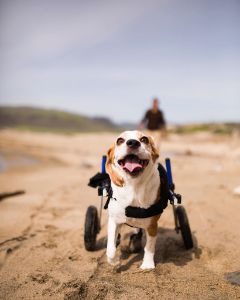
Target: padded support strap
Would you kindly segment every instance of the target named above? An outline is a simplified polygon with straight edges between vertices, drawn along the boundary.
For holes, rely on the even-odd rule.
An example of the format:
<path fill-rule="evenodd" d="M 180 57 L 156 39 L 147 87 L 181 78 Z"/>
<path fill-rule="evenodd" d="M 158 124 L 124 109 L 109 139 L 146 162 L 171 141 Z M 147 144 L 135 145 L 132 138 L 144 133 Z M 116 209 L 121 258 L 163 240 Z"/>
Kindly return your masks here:
<path fill-rule="evenodd" d="M 146 209 L 139 207 L 128 206 L 125 210 L 125 213 L 127 217 L 136 218 L 146 218 L 154 216 L 162 213 L 165 208 L 166 208 L 168 204 L 169 192 L 166 169 L 165 171 L 164 167 L 160 164 L 159 163 L 158 168 L 161 183 L 160 188 L 160 196 L 157 203 L 152 205 L 148 208 Z"/>
<path fill-rule="evenodd" d="M 160 179 L 161 184 L 160 185 L 160 196 L 157 203 L 153 204 L 153 205 L 146 209 L 139 207 L 128 206 L 125 211 L 125 213 L 127 217 L 138 218 L 146 218 L 157 215 L 162 213 L 163 211 L 167 206 L 170 193 L 169 192 L 167 174 L 165 169 L 159 162 L 158 168 Z M 108 193 L 108 197 L 103 209 L 107 209 L 110 201 L 112 197 L 112 191 L 110 178 L 108 174 L 104 173 L 97 173 L 96 175 L 91 178 L 88 185 L 95 188 L 98 187 L 104 187 L 107 189 Z"/>

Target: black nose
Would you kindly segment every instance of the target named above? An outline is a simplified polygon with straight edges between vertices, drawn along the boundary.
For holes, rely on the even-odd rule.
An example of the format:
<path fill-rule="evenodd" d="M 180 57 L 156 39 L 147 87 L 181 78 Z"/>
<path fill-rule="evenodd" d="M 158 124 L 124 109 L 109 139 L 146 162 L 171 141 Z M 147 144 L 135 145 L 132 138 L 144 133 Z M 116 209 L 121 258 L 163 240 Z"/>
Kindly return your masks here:
<path fill-rule="evenodd" d="M 132 149 L 136 149 L 140 147 L 140 145 L 141 145 L 139 141 L 134 139 L 129 139 L 126 143 L 128 147 Z"/>

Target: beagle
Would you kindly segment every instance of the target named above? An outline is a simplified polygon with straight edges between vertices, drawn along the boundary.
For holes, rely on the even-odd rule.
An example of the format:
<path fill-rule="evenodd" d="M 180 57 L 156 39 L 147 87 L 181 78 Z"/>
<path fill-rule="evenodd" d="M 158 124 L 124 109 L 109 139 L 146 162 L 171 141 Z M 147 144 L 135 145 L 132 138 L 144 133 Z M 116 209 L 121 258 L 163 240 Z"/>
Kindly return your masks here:
<path fill-rule="evenodd" d="M 144 257 L 141 265 L 141 269 L 150 269 L 155 267 L 154 260 L 154 256 L 158 225 L 157 224 L 160 214 L 152 217 L 144 218 L 130 218 L 125 216 L 125 210 L 128 206 L 148 208 L 159 200 L 160 188 L 160 180 L 157 161 L 159 154 L 152 138 L 138 131 L 124 131 L 117 139 L 113 146 L 108 150 L 106 164 L 106 170 L 110 177 L 112 190 L 112 198 L 109 203 L 108 210 L 109 214 L 108 225 L 107 258 L 110 264 L 115 265 L 119 263 L 119 259 L 116 255 L 116 239 L 120 225 L 125 223 L 131 226 L 144 229 L 146 233 L 146 244 L 144 250 Z"/>

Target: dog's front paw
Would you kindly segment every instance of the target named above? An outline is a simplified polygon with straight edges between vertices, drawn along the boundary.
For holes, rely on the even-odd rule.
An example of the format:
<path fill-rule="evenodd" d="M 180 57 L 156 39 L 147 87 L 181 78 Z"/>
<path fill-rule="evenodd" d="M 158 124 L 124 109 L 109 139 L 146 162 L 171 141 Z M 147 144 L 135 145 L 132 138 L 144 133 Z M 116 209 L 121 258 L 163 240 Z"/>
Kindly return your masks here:
<path fill-rule="evenodd" d="M 116 256 L 112 258 L 107 256 L 107 259 L 108 263 L 112 265 L 112 266 L 116 266 L 120 265 L 120 260 L 119 256 Z"/>
<path fill-rule="evenodd" d="M 151 261 L 147 262 L 143 261 L 143 262 L 140 267 L 142 270 L 150 269 L 154 269 L 155 267 L 155 265 L 153 261 L 149 262 Z"/>

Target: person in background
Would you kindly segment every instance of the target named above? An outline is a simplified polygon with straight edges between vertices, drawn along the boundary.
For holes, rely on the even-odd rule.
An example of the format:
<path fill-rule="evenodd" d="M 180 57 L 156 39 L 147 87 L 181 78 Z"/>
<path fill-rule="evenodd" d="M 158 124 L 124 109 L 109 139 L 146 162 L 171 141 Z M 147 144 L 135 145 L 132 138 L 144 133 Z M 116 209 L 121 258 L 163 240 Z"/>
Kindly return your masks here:
<path fill-rule="evenodd" d="M 156 98 L 154 98 L 152 104 L 152 108 L 146 111 L 145 115 L 140 124 L 140 129 L 146 128 L 148 132 L 148 134 L 152 136 L 158 148 L 160 147 L 160 141 L 166 129 L 166 123 L 163 112 L 159 109 L 159 100 Z"/>

